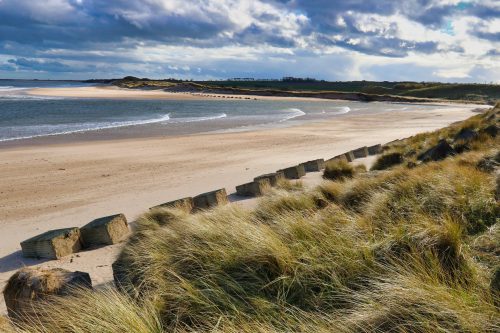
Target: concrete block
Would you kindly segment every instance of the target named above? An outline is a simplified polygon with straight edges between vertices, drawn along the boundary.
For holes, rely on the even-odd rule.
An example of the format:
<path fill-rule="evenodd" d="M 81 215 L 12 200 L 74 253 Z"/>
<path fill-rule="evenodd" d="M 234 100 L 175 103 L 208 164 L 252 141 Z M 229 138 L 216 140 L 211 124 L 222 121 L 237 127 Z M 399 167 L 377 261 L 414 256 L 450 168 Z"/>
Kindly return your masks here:
<path fill-rule="evenodd" d="M 285 176 L 283 172 L 279 171 L 278 172 L 262 175 L 258 177 L 254 178 L 254 181 L 259 181 L 257 180 L 265 179 L 269 180 L 270 184 L 272 187 L 276 186 L 276 185 L 280 179 L 285 179 Z"/>
<path fill-rule="evenodd" d="M 271 186 L 269 179 L 260 179 L 246 184 L 240 185 L 236 187 L 237 194 L 240 196 L 248 196 L 252 197 L 256 196 L 260 196 L 264 194 L 266 190 L 270 188 Z"/>
<path fill-rule="evenodd" d="M 71 228 L 67 228 L 48 231 L 44 233 L 21 242 L 21 245 L 23 256 L 28 257 L 36 258 L 57 259 L 79 251 L 81 249 L 80 230 L 75 227 Z"/>
<path fill-rule="evenodd" d="M 129 233 L 129 227 L 125 215 L 121 214 L 117 214 L 111 216 L 103 217 L 92 221 L 80 229 L 82 242 L 85 247 L 99 245 L 110 245 L 118 243 L 126 238 Z"/>
<path fill-rule="evenodd" d="M 224 188 L 218 190 L 205 193 L 199 195 L 193 198 L 194 205 L 195 209 L 199 210 L 208 209 L 215 207 L 219 205 L 223 205 L 228 203 L 227 194 L 226 190 Z"/>
<path fill-rule="evenodd" d="M 300 164 L 300 165 L 295 166 L 280 170 L 277 171 L 279 172 L 283 172 L 285 176 L 286 179 L 299 179 L 304 176 L 305 176 L 305 170 L 304 165 Z"/>
<path fill-rule="evenodd" d="M 71 272 L 60 268 L 48 269 L 34 268 L 24 267 L 10 277 L 6 285 L 3 293 L 9 317 L 13 320 L 18 322 L 22 322 L 28 319 L 32 320 L 37 317 L 36 304 L 42 305 L 49 301 L 51 296 L 65 296 L 71 294 L 75 288 L 92 288 L 92 283 L 88 273 L 80 272 Z"/>
<path fill-rule="evenodd" d="M 162 208 L 175 208 L 180 209 L 187 212 L 187 213 L 191 213 L 194 207 L 193 197 L 186 197 L 188 198 L 184 198 L 176 200 L 161 204 L 157 206 L 151 208 L 149 209 Z"/>
<path fill-rule="evenodd" d="M 348 160 L 345 154 L 341 154 L 327 160 L 325 164 L 329 162 L 336 161 L 343 161 L 348 162 Z"/>
<path fill-rule="evenodd" d="M 355 159 L 367 157 L 368 155 L 368 147 L 364 146 L 366 147 L 363 147 L 353 150 L 352 153 Z"/>
<path fill-rule="evenodd" d="M 374 155 L 381 154 L 382 152 L 382 145 L 380 144 L 379 144 L 372 146 L 368 147 L 368 154 L 370 155 Z"/>
<path fill-rule="evenodd" d="M 346 157 L 347 161 L 348 162 L 352 162 L 355 158 L 355 157 L 352 151 L 348 151 L 350 152 L 347 152 L 343 155 Z"/>
<path fill-rule="evenodd" d="M 324 159 L 317 159 L 315 160 L 309 161 L 301 164 L 305 165 L 304 166 L 305 172 L 317 172 L 323 170 L 325 167 L 325 163 Z"/>

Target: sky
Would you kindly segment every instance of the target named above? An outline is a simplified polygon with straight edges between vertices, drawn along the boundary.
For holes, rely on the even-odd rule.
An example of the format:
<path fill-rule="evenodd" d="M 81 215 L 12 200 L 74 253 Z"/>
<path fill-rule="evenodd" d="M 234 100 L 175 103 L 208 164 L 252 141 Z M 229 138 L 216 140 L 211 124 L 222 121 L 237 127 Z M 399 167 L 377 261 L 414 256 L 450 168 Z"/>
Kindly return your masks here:
<path fill-rule="evenodd" d="M 500 0 L 194 0 L 0 0 L 0 78 L 77 79 L 102 78 L 116 78 L 128 75 L 153 78 L 176 78 L 201 80 L 245 77 L 274 79 L 285 76 L 306 77 L 335 81 L 354 80 L 422 81 L 500 83 Z"/>

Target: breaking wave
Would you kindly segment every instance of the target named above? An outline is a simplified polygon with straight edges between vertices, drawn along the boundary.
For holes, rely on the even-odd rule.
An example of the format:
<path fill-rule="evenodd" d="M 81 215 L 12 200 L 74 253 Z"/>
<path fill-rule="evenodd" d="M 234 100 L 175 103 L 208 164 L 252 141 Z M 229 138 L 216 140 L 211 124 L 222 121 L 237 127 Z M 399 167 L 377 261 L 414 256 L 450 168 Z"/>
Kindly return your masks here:
<path fill-rule="evenodd" d="M 279 121 L 280 122 L 288 121 L 289 120 L 306 115 L 306 113 L 301 110 L 297 108 L 291 108 L 286 110 L 289 114 Z"/>
<path fill-rule="evenodd" d="M 47 125 L 45 124 L 33 126 L 19 126 L 7 128 L 6 129 L 12 133 L 23 131 L 24 132 L 35 132 L 38 134 L 11 137 L 7 138 L 0 138 L 0 142 L 40 137 L 60 135 L 77 133 L 124 127 L 165 122 L 170 120 L 170 114 L 166 114 L 159 117 L 139 120 L 118 121 L 112 122 L 99 122 L 91 123 L 69 124 Z"/>

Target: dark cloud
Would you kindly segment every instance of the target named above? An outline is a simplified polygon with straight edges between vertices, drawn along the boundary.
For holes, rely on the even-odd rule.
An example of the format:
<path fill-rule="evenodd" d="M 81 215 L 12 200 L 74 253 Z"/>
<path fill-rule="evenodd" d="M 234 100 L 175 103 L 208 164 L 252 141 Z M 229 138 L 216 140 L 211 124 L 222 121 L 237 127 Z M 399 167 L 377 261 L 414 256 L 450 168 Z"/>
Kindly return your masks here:
<path fill-rule="evenodd" d="M 478 31 L 473 31 L 472 34 L 479 38 L 487 40 L 493 42 L 500 42 L 500 32 L 496 32 L 494 33 L 490 32 Z"/>
<path fill-rule="evenodd" d="M 448 4 L 443 4 L 434 0 L 406 0 L 402 1 L 392 0 L 344 0 L 340 1 L 324 0 L 267 0 L 271 3 L 277 3 L 288 8 L 292 8 L 298 11 L 305 13 L 312 18 L 316 25 L 325 28 L 333 28 L 335 31 L 335 24 L 332 25 L 332 19 L 337 15 L 343 15 L 349 12 L 372 14 L 387 16 L 399 13 L 413 20 L 425 25 L 436 28 L 441 26 L 445 22 L 447 17 L 454 14 L 469 15 L 484 18 L 498 18 L 500 15 L 500 6 L 491 4 L 484 4 L 483 1 L 475 2 L 468 0 L 464 0 L 456 5 Z"/>
<path fill-rule="evenodd" d="M 489 50 L 486 54 L 486 56 L 500 57 L 500 51 L 499 51 L 496 49 L 493 49 Z"/>
<path fill-rule="evenodd" d="M 33 71 L 56 72 L 86 72 L 95 70 L 94 66 L 87 65 L 82 68 L 77 66 L 70 66 L 66 64 L 60 62 L 54 61 L 44 61 L 22 58 L 17 58 L 15 59 L 9 59 L 7 62 L 8 64 L 13 65 L 16 70 L 29 70 Z"/>
<path fill-rule="evenodd" d="M 431 53 L 436 51 L 437 47 L 437 43 L 433 42 L 409 42 L 396 38 L 373 38 L 369 39 L 367 38 L 359 40 L 355 39 L 339 39 L 341 40 L 329 39 L 324 36 L 318 36 L 319 43 L 339 46 L 343 48 L 349 49 L 372 55 L 377 55 L 389 57 L 405 57 L 410 51 L 414 51 L 424 53 Z"/>
<path fill-rule="evenodd" d="M 246 45 L 250 45 L 269 44 L 275 46 L 288 48 L 295 47 L 296 43 L 294 39 L 282 36 L 276 29 L 266 30 L 253 24 L 248 27 L 242 31 L 236 34 L 234 39 L 240 43 Z"/>

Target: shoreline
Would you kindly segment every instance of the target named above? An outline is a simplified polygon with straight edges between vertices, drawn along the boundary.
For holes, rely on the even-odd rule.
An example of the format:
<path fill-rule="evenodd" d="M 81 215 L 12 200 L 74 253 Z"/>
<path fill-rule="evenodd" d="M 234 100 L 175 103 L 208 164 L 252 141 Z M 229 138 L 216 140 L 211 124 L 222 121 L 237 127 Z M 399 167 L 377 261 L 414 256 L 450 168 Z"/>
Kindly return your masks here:
<path fill-rule="evenodd" d="M 39 146 L 70 143 L 74 144 L 90 142 L 172 137 L 182 136 L 248 132 L 261 131 L 304 125 L 310 123 L 327 121 L 340 116 L 348 116 L 352 114 L 326 116 L 320 119 L 311 117 L 306 114 L 306 118 L 301 116 L 282 122 L 270 122 L 247 124 L 201 122 L 197 124 L 190 123 L 190 129 L 184 124 L 177 123 L 169 124 L 169 131 L 159 131 L 157 123 L 131 125 L 70 131 L 62 133 L 46 134 L 8 139 L 0 141 L 0 150 L 18 147 L 31 146 Z M 236 101 L 241 100 L 245 102 L 260 101 L 331 102 L 353 102 L 344 100 L 321 99 L 306 97 L 291 97 L 257 96 L 251 98 L 245 95 L 232 95 L 182 92 L 168 92 L 161 90 L 137 89 L 120 88 L 113 86 L 92 86 L 90 87 L 37 88 L 27 89 L 24 94 L 32 96 L 64 98 L 87 99 L 148 100 L 183 101 Z M 388 102 L 375 102 L 360 102 L 367 105 L 377 105 L 381 103 L 416 106 L 421 105 L 427 107 L 431 106 L 442 107 L 465 108 L 470 109 L 474 107 L 480 109 L 489 107 L 485 105 L 461 104 L 450 102 L 428 103 Z"/>
<path fill-rule="evenodd" d="M 191 92 L 170 92 L 159 89 L 133 89 L 121 88 L 116 86 L 98 85 L 99 86 L 83 87 L 55 88 L 36 88 L 27 90 L 25 93 L 32 96 L 55 97 L 80 98 L 103 99 L 144 99 L 167 100 L 225 100 L 229 99 L 252 100 L 289 101 L 332 101 L 330 99 L 299 97 L 264 96 L 252 95 L 215 93 Z"/>

